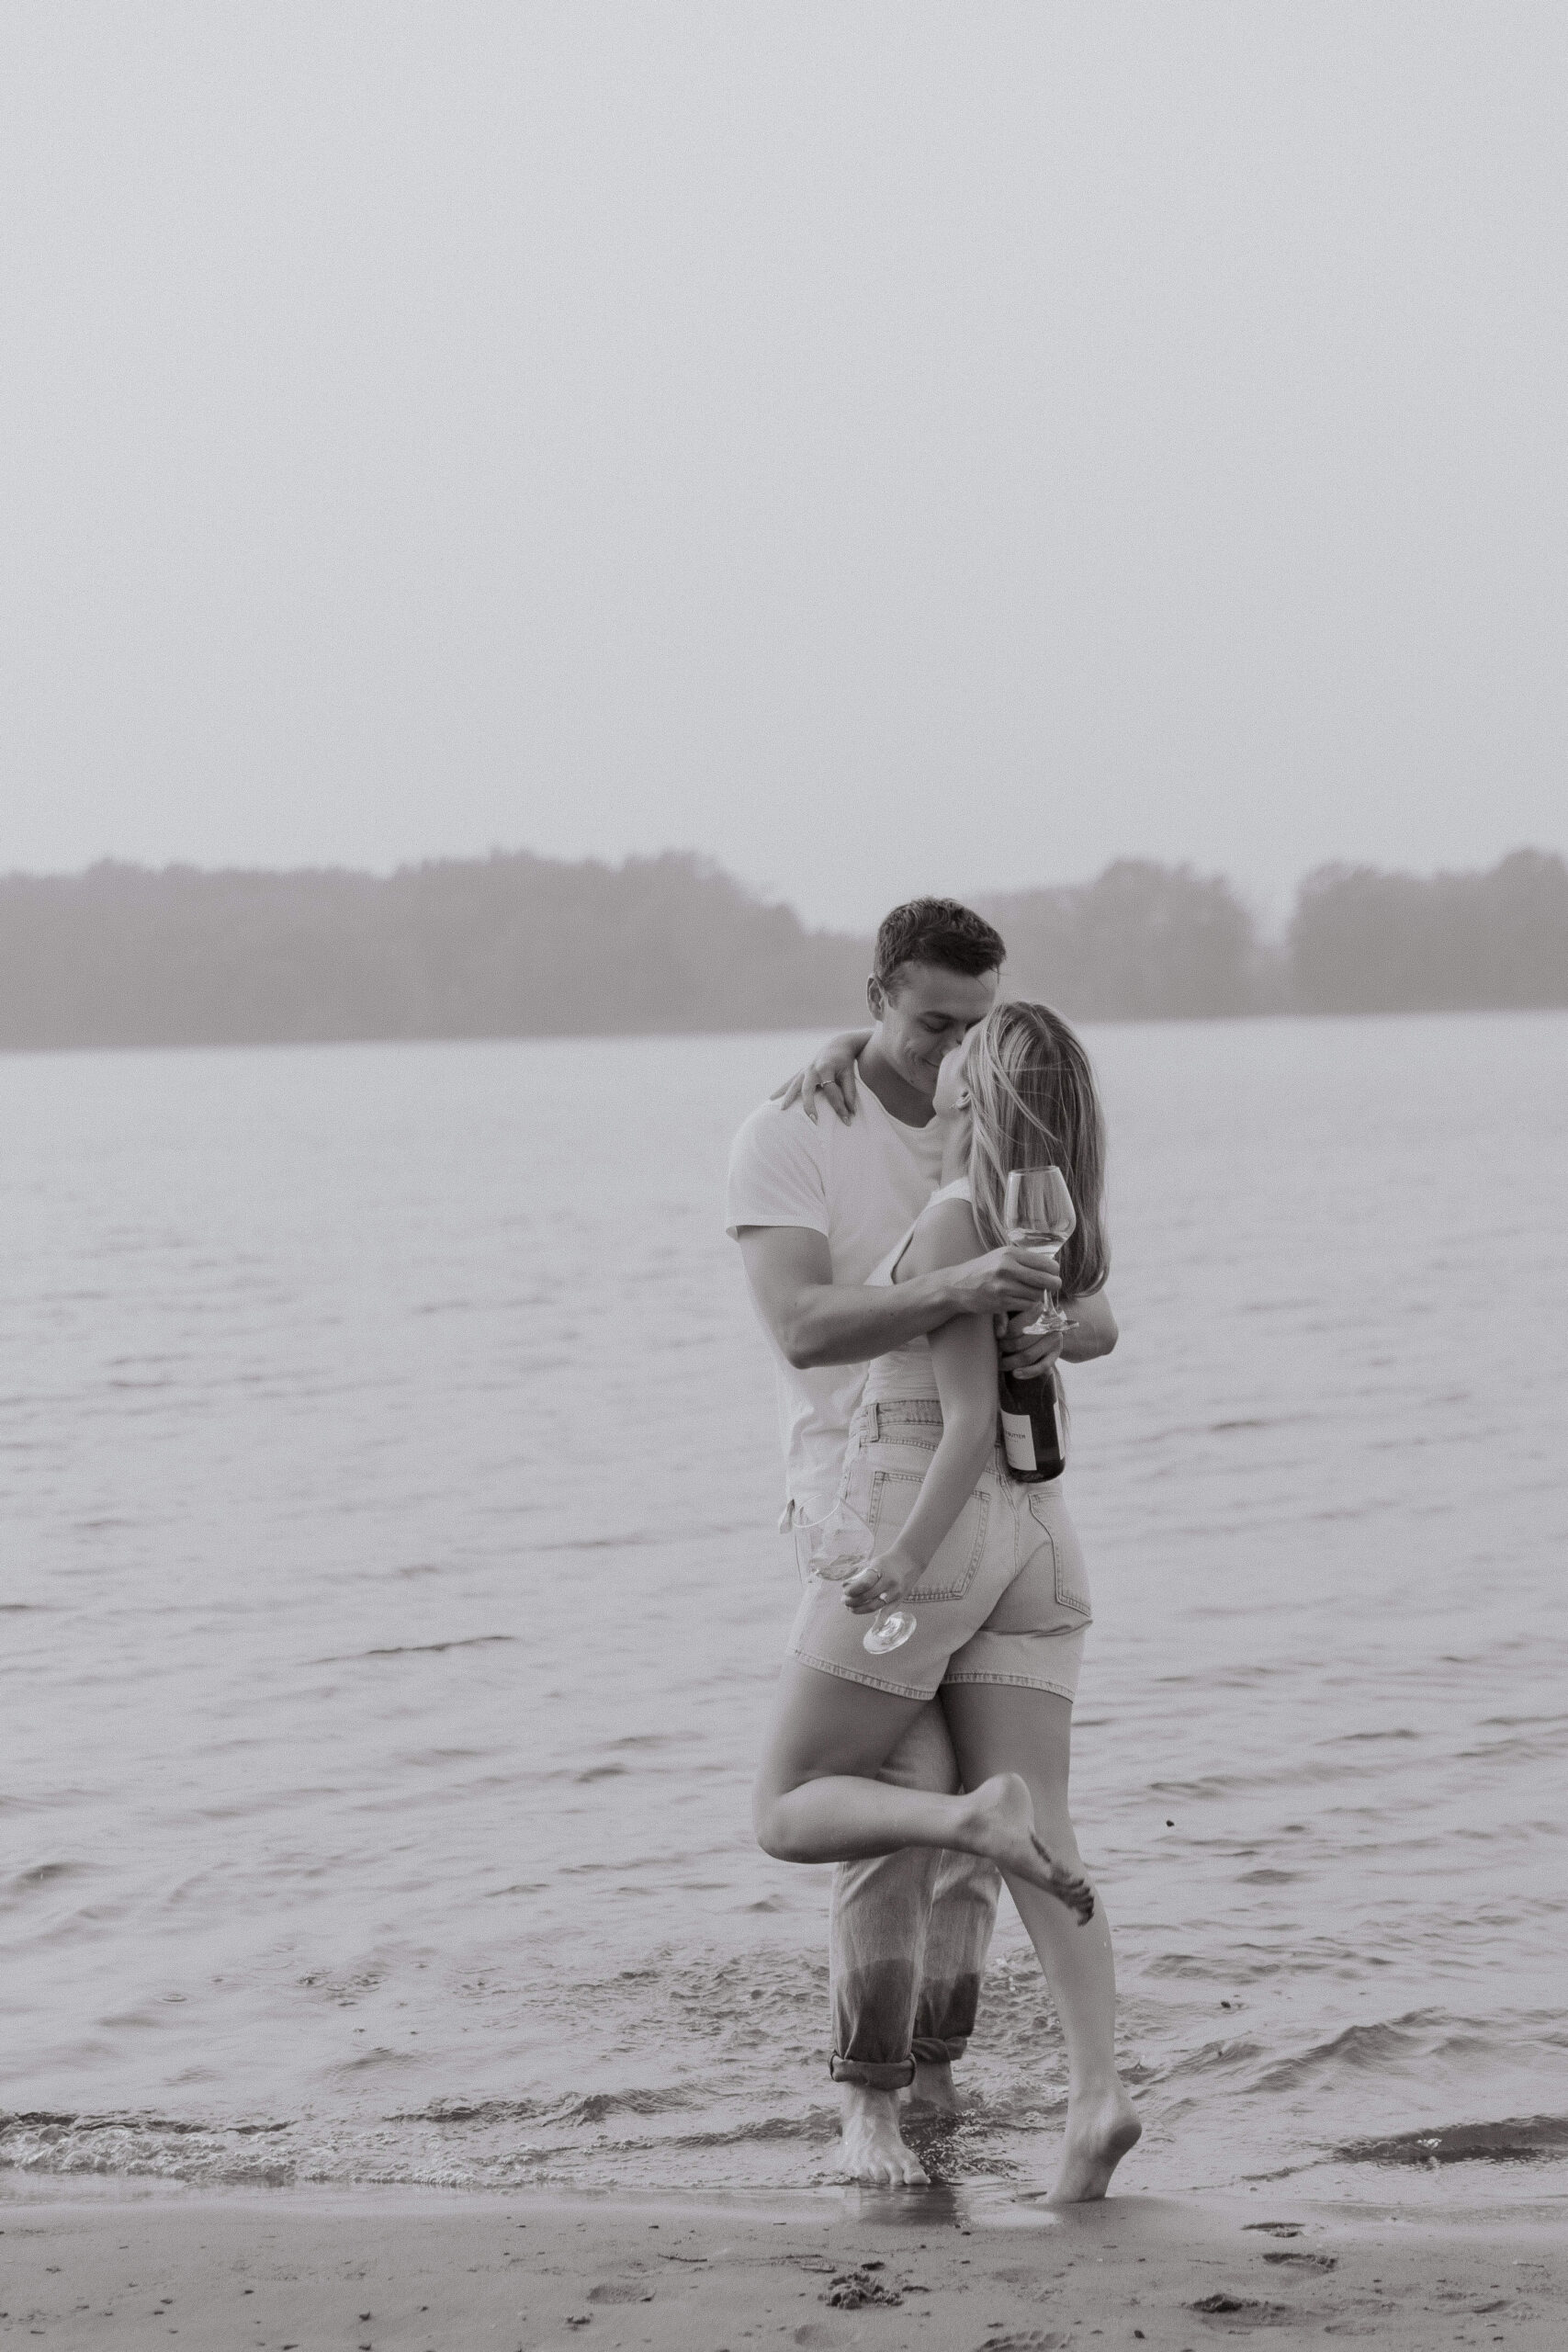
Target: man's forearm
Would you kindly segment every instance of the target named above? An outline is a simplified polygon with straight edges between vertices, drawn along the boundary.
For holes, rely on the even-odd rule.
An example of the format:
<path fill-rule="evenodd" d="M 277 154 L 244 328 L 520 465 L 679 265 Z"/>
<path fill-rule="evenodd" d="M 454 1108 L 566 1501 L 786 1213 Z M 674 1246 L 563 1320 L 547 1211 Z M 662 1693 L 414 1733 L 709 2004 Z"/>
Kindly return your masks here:
<path fill-rule="evenodd" d="M 778 1339 L 790 1363 L 799 1369 L 866 1361 L 927 1334 L 951 1319 L 958 1308 L 953 1285 L 945 1271 L 919 1277 L 895 1287 L 819 1284 L 802 1290 Z"/>

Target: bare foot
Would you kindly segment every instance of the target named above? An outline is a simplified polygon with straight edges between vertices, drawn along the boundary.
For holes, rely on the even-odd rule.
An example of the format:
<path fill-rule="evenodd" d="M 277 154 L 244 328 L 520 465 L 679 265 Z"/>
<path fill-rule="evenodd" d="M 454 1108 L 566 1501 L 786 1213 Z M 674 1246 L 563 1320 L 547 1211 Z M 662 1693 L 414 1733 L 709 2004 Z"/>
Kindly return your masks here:
<path fill-rule="evenodd" d="M 917 2058 L 914 2080 L 908 2096 L 912 2104 L 922 2104 L 946 2112 L 957 2113 L 959 2105 L 950 2060 L 922 2061 Z"/>
<path fill-rule="evenodd" d="M 1047 2202 L 1055 2206 L 1104 2199 L 1116 2165 L 1142 2136 L 1142 2126 L 1128 2097 L 1118 2083 L 1107 2096 L 1096 2101 L 1070 2099 L 1061 2168 Z"/>
<path fill-rule="evenodd" d="M 1034 1833 L 1032 1807 L 1027 1784 L 1020 1775 L 1003 1772 L 986 1780 L 967 1799 L 971 1826 L 976 1836 L 976 1850 L 988 1855 L 1002 1871 L 1021 1877 L 1058 1899 L 1085 1924 L 1093 1916 L 1095 1898 L 1091 1886 L 1082 1875 L 1056 1862 Z"/>
<path fill-rule="evenodd" d="M 845 2083 L 840 2085 L 842 2125 L 839 2168 L 849 2178 L 867 2184 L 898 2187 L 927 2184 L 929 2177 L 916 2156 L 904 2143 L 898 2125 L 899 2093 Z"/>

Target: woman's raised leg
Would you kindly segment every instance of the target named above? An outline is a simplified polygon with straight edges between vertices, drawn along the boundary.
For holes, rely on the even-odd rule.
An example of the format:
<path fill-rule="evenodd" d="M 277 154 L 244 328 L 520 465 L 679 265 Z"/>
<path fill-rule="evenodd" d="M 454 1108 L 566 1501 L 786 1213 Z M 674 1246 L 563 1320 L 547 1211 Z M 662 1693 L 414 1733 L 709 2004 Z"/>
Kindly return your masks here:
<path fill-rule="evenodd" d="M 1010 1880 L 1040 1889 L 1043 1898 L 1088 1911 L 1092 1899 L 1078 1870 L 1065 1870 L 1037 1838 L 1029 1787 L 1016 1770 L 1007 1767 L 990 1772 L 955 1795 L 893 1785 L 874 1779 L 922 1702 L 821 1671 L 788 1657 L 782 1670 L 776 1715 L 754 1792 L 754 1818 L 759 1843 L 778 1859 L 805 1862 L 862 1859 L 914 1845 L 957 1849 L 991 1858 Z"/>
<path fill-rule="evenodd" d="M 1063 2160 L 1051 2201 L 1067 2203 L 1102 2199 L 1117 2163 L 1141 2135 L 1141 2124 L 1117 2073 L 1114 2061 L 1115 1978 L 1111 1933 L 1102 1901 L 1086 1926 L 1027 1881 L 1015 1881 L 1004 1862 L 1000 1865 L 1045 1973 L 1064 2030 L 1069 2065 L 1069 2107 Z M 1012 1685 L 953 1682 L 941 1692 L 963 1776 L 968 1784 L 1002 1772 L 1019 1773 L 1028 1786 L 1037 1834 L 1064 1869 L 1077 1873 L 1082 1868 L 1067 1804 L 1072 1702 L 1055 1694 Z"/>

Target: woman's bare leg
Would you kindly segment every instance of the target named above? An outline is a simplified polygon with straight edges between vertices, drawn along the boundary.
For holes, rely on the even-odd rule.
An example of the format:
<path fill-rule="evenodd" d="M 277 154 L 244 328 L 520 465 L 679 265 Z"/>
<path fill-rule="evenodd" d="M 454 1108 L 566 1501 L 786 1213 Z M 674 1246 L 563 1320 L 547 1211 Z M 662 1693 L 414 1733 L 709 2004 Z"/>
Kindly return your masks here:
<path fill-rule="evenodd" d="M 1052 2202 L 1086 2201 L 1103 2197 L 1117 2163 L 1141 2135 L 1141 2126 L 1115 2068 L 1115 1976 L 1110 1928 L 1101 1901 L 1086 1926 L 1025 1880 L 1014 1881 L 1005 1861 L 1001 1866 L 1047 1978 L 1066 2038 L 1069 2068 L 1069 2101 L 1066 2144 Z M 968 1783 L 1008 1770 L 1021 1775 L 1028 1785 L 1038 1835 L 1061 1867 L 1077 1874 L 1083 1870 L 1067 1804 L 1072 1702 L 1055 1694 L 1009 1685 L 960 1683 L 945 1686 L 942 1693 L 962 1772 Z"/>
<path fill-rule="evenodd" d="M 1017 1883 L 1032 1885 L 1058 1904 L 1072 1903 L 1086 1915 L 1093 1901 L 1078 1870 L 1063 1871 L 1036 1835 L 1029 1787 L 1016 1770 L 1007 1764 L 976 1780 L 965 1771 L 966 1789 L 957 1795 L 891 1785 L 874 1779 L 921 1704 L 786 1658 L 773 1731 L 759 1775 L 754 1800 L 756 1832 L 764 1849 L 782 1860 L 807 1862 L 861 1859 L 919 1844 L 986 1855 Z"/>

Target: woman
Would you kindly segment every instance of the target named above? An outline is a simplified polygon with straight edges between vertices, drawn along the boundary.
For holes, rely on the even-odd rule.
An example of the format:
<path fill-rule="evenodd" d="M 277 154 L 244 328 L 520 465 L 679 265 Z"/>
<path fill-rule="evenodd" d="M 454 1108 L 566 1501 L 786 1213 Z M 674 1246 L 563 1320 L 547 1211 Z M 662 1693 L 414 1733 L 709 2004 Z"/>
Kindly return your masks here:
<path fill-rule="evenodd" d="M 1090 1609 L 1080 1551 L 1056 1482 L 1024 1485 L 1011 1478 L 998 1446 L 998 1364 L 988 1321 L 969 1315 L 874 1363 L 851 1431 L 840 1499 L 874 1530 L 875 1555 L 841 1587 L 814 1579 L 797 1614 L 754 1804 L 758 1840 L 774 1857 L 806 1862 L 866 1858 L 916 1844 L 966 1850 L 994 1859 L 1005 1877 L 1049 1980 L 1066 2042 L 1070 2075 L 1066 2139 L 1055 2202 L 1099 2198 L 1141 2128 L 1113 2064 L 1114 1974 L 1109 1924 L 1083 1874 L 1067 1805 L 1071 1708 Z M 1009 1169 L 1057 1164 L 1067 1179 L 1079 1220 L 1061 1256 L 1064 1298 L 1099 1293 L 1109 1265 L 1103 1222 L 1103 1127 L 1091 1069 L 1074 1032 L 1046 1006 L 1014 1001 L 998 1005 L 942 1063 L 934 1106 L 946 1124 L 942 1185 L 874 1280 L 908 1280 L 999 1246 Z M 964 1793 L 944 1796 L 875 1780 L 918 1709 L 939 1692 L 957 1755 Z M 866 1619 L 884 1605 L 908 1597 L 918 1619 L 905 1646 L 874 1657 L 862 1645 Z"/>

